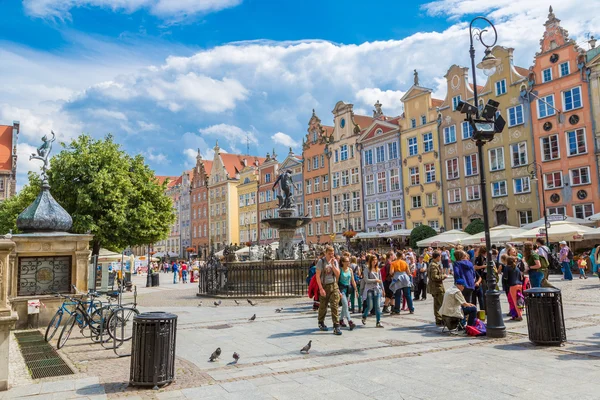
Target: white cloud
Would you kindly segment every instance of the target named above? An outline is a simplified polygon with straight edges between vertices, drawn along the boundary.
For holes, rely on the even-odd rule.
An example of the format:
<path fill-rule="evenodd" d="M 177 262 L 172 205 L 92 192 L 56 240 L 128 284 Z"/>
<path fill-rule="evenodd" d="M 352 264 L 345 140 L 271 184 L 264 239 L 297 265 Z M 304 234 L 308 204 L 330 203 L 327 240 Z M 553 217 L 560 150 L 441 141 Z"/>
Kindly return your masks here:
<path fill-rule="evenodd" d="M 154 15 L 164 18 L 177 21 L 194 15 L 215 12 L 241 4 L 242 0 L 24 0 L 23 2 L 25 9 L 28 14 L 36 17 L 55 18 L 63 19 L 70 18 L 70 12 L 73 8 L 94 7 L 98 7 L 110 9 L 114 12 L 119 12 L 132 13 L 141 9 L 147 9 Z"/>
<path fill-rule="evenodd" d="M 145 158 L 155 164 L 163 164 L 169 161 L 167 155 L 160 152 L 157 152 L 155 148 L 149 147 L 144 154 Z"/>
<path fill-rule="evenodd" d="M 378 88 L 366 88 L 359 90 L 356 94 L 357 103 L 373 108 L 373 106 L 378 100 L 382 105 L 382 110 L 386 116 L 398 116 L 402 114 L 403 110 L 403 106 L 400 100 L 405 93 L 405 92 L 398 90 L 387 90 L 383 91 Z"/>
<path fill-rule="evenodd" d="M 91 115 L 97 118 L 109 118 L 123 121 L 127 121 L 128 120 L 127 116 L 123 113 L 118 111 L 114 111 L 105 109 L 89 109 L 88 112 Z"/>
<path fill-rule="evenodd" d="M 283 146 L 290 147 L 295 148 L 293 147 L 298 147 L 299 143 L 296 141 L 290 136 L 286 134 L 281 132 L 278 132 L 271 136 L 271 138 L 274 142 Z"/>
<path fill-rule="evenodd" d="M 258 140 L 253 132 L 246 131 L 236 126 L 220 123 L 222 124 L 213 125 L 206 128 L 199 129 L 199 132 L 204 135 L 213 137 L 217 139 L 224 139 L 231 148 L 234 153 L 239 153 L 241 148 L 245 148 L 247 143 L 257 144 Z M 221 141 L 220 148 L 222 147 L 224 141 Z"/>

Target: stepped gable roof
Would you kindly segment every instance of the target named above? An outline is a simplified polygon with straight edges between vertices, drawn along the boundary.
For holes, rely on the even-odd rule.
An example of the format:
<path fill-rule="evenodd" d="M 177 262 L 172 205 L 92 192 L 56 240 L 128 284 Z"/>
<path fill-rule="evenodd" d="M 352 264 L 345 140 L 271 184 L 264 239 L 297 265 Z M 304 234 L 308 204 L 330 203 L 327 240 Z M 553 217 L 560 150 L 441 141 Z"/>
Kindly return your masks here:
<path fill-rule="evenodd" d="M 220 156 L 224 166 L 230 178 L 234 178 L 244 167 L 243 160 L 246 159 L 248 164 L 254 164 L 256 160 L 260 166 L 266 159 L 265 157 L 261 157 L 245 155 L 233 154 L 220 152 L 219 156 Z"/>
<path fill-rule="evenodd" d="M 210 175 L 210 173 L 212 169 L 213 161 L 209 160 L 204 160 L 202 161 L 204 168 L 204 169 L 207 175 Z"/>

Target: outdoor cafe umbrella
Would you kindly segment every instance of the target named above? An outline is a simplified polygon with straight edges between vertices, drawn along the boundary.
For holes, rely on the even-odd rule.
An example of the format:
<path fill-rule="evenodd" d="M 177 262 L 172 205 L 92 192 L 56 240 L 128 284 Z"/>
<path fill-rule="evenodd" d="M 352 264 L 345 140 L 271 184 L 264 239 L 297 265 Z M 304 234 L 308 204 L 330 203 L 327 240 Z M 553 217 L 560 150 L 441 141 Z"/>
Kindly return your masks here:
<path fill-rule="evenodd" d="M 407 237 L 411 235 L 412 230 L 408 229 L 396 229 L 398 230 L 394 230 L 382 233 L 378 235 L 381 238 L 390 238 L 403 237 Z"/>
<path fill-rule="evenodd" d="M 524 229 L 508 225 L 500 225 L 490 229 L 490 238 L 492 244 L 504 244 L 512 241 L 514 237 L 527 231 Z M 463 245 L 478 245 L 485 244 L 485 232 L 480 232 L 465 239 L 461 241 Z"/>
<path fill-rule="evenodd" d="M 555 222 L 559 222 L 564 221 L 576 224 L 582 225 L 586 225 L 590 226 L 595 224 L 593 220 L 590 219 L 594 217 L 593 215 L 587 219 L 582 219 L 568 216 L 564 216 L 559 214 L 551 214 L 547 216 L 548 221 L 552 223 Z M 544 218 L 540 218 L 540 219 L 531 223 L 521 226 L 521 228 L 527 230 L 535 228 L 543 228 L 545 222 Z"/>
<path fill-rule="evenodd" d="M 452 245 L 461 244 L 463 240 L 468 238 L 472 236 L 465 232 L 458 230 L 450 230 L 435 236 L 417 242 L 417 247 L 425 247 L 442 245 Z"/>
<path fill-rule="evenodd" d="M 600 231 L 594 228 L 570 222 L 566 220 L 564 221 L 552 222 L 550 227 L 547 232 L 550 242 L 568 241 L 581 241 L 585 239 L 600 237 Z M 533 228 L 515 236 L 513 241 L 532 241 L 539 237 L 545 238 L 544 228 Z"/>

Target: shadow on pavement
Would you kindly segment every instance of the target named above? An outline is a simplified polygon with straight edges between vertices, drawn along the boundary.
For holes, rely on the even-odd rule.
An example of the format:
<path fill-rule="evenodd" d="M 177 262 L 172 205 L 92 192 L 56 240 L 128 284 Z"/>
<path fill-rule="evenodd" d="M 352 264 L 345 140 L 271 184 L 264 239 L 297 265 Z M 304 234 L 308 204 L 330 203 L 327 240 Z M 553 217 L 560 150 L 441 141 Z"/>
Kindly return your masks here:
<path fill-rule="evenodd" d="M 309 329 L 294 330 L 296 331 L 277 333 L 272 335 L 267 338 L 272 339 L 291 337 L 302 336 L 303 336 L 312 334 L 318 332 L 320 332 L 318 328 L 307 328 Z M 331 333 L 331 329 L 330 327 L 329 333 Z"/>

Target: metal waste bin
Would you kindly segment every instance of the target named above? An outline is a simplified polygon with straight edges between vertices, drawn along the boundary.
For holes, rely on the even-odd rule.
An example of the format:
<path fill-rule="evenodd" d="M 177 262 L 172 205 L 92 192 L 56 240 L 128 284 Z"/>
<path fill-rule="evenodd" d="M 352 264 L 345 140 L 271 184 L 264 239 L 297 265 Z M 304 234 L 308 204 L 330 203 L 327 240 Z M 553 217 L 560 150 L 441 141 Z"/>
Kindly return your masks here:
<path fill-rule="evenodd" d="M 151 278 L 151 283 L 152 287 L 158 287 L 159 285 L 159 278 L 160 274 L 158 273 L 152 273 Z"/>
<path fill-rule="evenodd" d="M 155 390 L 160 386 L 170 383 L 174 380 L 175 368 L 175 351 L 177 315 L 163 312 L 148 312 L 134 316 L 130 372 L 130 385 L 137 386 L 153 386 Z"/>
<path fill-rule="evenodd" d="M 561 291 L 555 288 L 533 288 L 524 291 L 529 339 L 532 343 L 540 345 L 560 345 L 567 341 L 564 320 Z"/>

